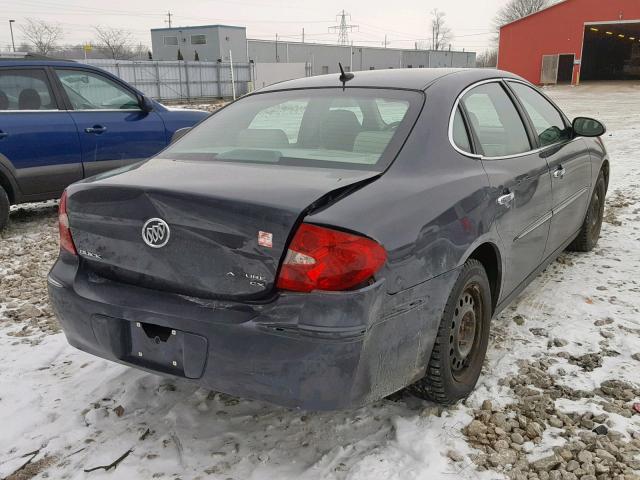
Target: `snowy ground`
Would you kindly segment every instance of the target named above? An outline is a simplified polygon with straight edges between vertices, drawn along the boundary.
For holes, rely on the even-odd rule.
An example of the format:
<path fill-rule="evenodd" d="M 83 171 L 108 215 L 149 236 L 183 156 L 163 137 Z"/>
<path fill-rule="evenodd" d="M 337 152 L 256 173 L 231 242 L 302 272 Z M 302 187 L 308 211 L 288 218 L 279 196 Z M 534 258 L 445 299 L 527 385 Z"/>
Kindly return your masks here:
<path fill-rule="evenodd" d="M 490 351 L 478 389 L 464 405 L 443 409 L 401 393 L 358 410 L 322 414 L 291 410 L 200 389 L 187 382 L 156 376 L 92 357 L 68 346 L 48 308 L 44 277 L 57 252 L 55 204 L 13 209 L 11 227 L 0 239 L 0 477 L 13 480 L 33 478 L 202 479 L 401 479 L 575 479 L 630 479 L 640 466 L 640 415 L 633 413 L 632 404 L 640 399 L 640 103 L 640 84 L 612 84 L 548 89 L 572 117 L 583 113 L 604 120 L 610 129 L 605 139 L 612 158 L 612 176 L 601 242 L 591 254 L 565 254 L 540 275 L 514 303 L 494 321 Z M 126 455 L 114 470 L 85 471 L 117 460 Z"/>

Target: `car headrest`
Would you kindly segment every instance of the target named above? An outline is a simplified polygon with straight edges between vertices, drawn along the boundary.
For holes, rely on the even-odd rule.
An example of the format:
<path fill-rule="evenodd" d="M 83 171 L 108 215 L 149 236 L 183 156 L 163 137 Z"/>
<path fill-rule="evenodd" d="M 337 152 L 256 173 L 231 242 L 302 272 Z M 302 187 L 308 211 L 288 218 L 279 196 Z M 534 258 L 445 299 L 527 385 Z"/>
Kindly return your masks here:
<path fill-rule="evenodd" d="M 9 108 L 9 100 L 5 92 L 0 90 L 0 110 L 8 110 Z"/>
<path fill-rule="evenodd" d="M 31 88 L 26 88 L 28 89 L 23 89 L 20 93 L 18 102 L 20 110 L 40 110 L 42 103 L 41 98 L 39 94 L 36 90 Z"/>
<path fill-rule="evenodd" d="M 354 152 L 365 153 L 382 154 L 389 143 L 395 132 L 393 131 L 365 131 L 358 134 L 355 140 L 353 150 Z"/>
<path fill-rule="evenodd" d="M 326 149 L 352 151 L 356 137 L 360 132 L 362 128 L 360 123 L 355 113 L 349 110 L 337 109 L 339 110 L 331 110 L 322 124 L 320 130 L 320 146 Z"/>
<path fill-rule="evenodd" d="M 242 147 L 261 148 L 281 148 L 289 146 L 289 141 L 284 131 L 280 129 L 246 129 L 240 131 L 237 136 L 237 144 Z"/>

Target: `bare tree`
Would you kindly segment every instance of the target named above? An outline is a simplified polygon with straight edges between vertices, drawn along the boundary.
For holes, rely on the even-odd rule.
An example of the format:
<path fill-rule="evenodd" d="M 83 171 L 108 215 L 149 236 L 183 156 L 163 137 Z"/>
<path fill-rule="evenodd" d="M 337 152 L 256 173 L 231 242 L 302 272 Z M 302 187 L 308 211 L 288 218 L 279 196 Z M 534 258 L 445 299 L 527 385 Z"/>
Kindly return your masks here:
<path fill-rule="evenodd" d="M 446 14 L 436 8 L 437 9 L 432 10 L 431 15 L 432 40 L 431 47 L 434 50 L 444 50 L 448 44 L 449 44 L 453 37 L 451 30 L 446 24 L 445 19 Z"/>
<path fill-rule="evenodd" d="M 476 66 L 480 68 L 495 68 L 497 65 L 498 51 L 495 47 L 485 51 L 479 54 L 476 59 Z"/>
<path fill-rule="evenodd" d="M 47 55 L 57 48 L 57 42 L 61 40 L 63 36 L 63 30 L 61 26 L 57 24 L 51 24 L 41 20 L 27 18 L 25 24 L 20 26 L 21 32 L 31 46 L 34 52 L 43 55 Z"/>
<path fill-rule="evenodd" d="M 556 2 L 550 0 L 509 0 L 498 12 L 494 20 L 494 24 L 497 31 L 502 26 L 539 11 L 545 8 L 549 5 Z"/>
<path fill-rule="evenodd" d="M 137 52 L 133 46 L 132 33 L 126 30 L 112 27 L 100 26 L 94 26 L 97 38 L 97 47 L 100 52 L 108 58 L 117 59 L 129 59 L 135 56 Z"/>

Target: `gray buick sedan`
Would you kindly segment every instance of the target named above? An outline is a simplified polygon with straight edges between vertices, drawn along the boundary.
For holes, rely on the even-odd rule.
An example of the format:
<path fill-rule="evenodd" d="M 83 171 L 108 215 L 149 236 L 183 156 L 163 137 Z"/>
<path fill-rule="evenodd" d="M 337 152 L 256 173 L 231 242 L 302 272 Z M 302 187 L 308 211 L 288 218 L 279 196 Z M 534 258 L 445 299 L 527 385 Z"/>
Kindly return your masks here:
<path fill-rule="evenodd" d="M 515 75 L 495 70 L 414 69 L 347 73 L 306 78 L 272 85 L 228 105 L 186 133 L 152 159 L 71 185 L 60 201 L 60 255 L 48 278 L 50 298 L 70 344 L 84 351 L 137 368 L 191 380 L 218 391 L 311 410 L 341 409 L 361 405 L 409 386 L 415 395 L 447 404 L 468 396 L 477 382 L 485 355 L 492 318 L 565 249 L 590 251 L 599 239 L 610 164 L 600 137 L 606 130 L 599 121 L 581 117 L 571 121 L 539 90 Z"/>

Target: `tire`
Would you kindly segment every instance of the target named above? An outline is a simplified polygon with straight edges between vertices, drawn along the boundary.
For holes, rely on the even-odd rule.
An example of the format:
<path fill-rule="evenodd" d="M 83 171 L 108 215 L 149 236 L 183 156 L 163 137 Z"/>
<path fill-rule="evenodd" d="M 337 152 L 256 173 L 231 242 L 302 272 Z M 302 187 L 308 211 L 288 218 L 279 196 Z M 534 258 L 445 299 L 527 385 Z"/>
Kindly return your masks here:
<path fill-rule="evenodd" d="M 454 285 L 446 304 L 440 324 L 425 376 L 409 387 L 410 391 L 418 397 L 444 404 L 452 404 L 466 397 L 473 391 L 480 375 L 487 349 L 492 312 L 490 283 L 483 265 L 475 259 L 470 259 L 464 265 Z M 462 324 L 468 328 L 461 330 Z"/>
<path fill-rule="evenodd" d="M 584 221 L 577 236 L 567 249 L 571 251 L 582 252 L 589 252 L 595 247 L 599 239 L 602 225 L 607 187 L 603 173 L 600 171 L 587 211 Z"/>
<path fill-rule="evenodd" d="M 7 194 L 3 187 L 0 186 L 0 232 L 7 226 L 9 218 L 10 202 Z"/>

